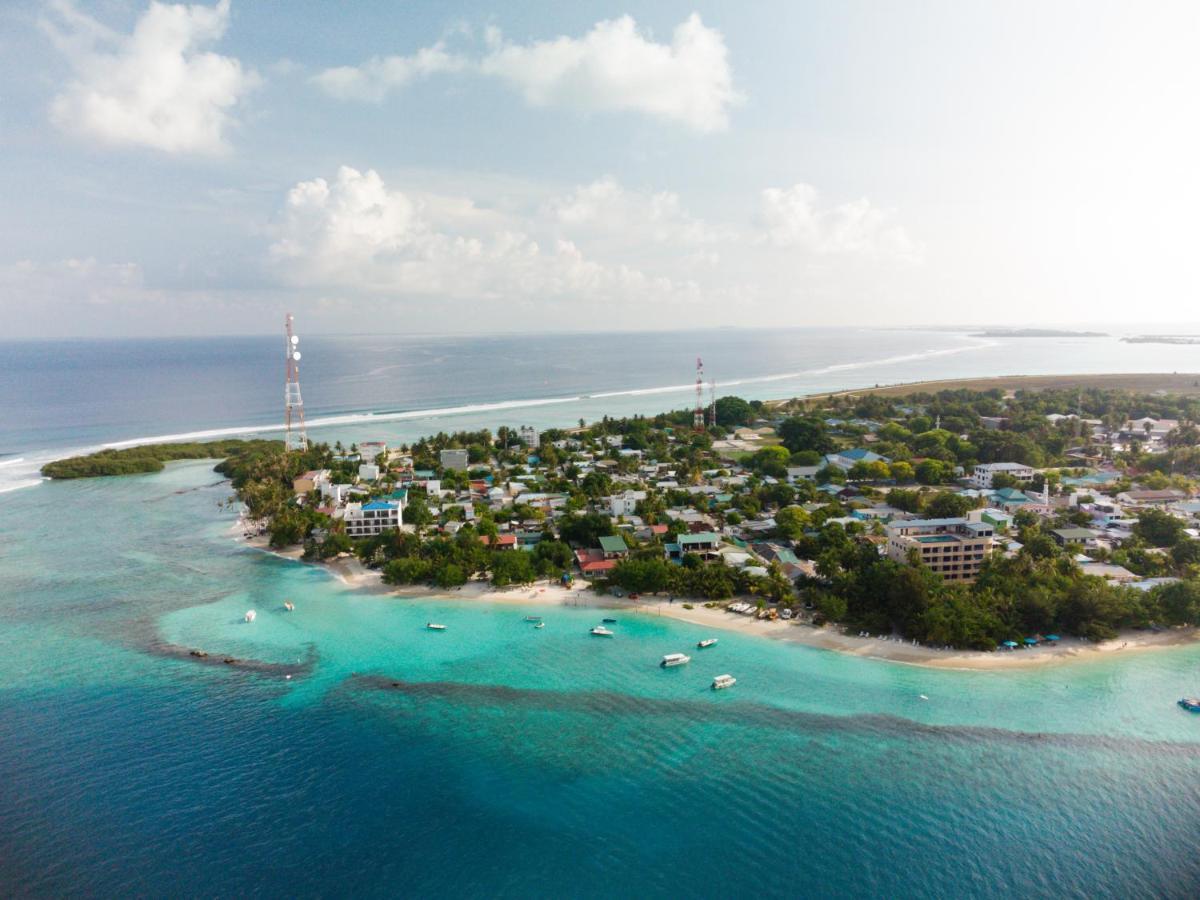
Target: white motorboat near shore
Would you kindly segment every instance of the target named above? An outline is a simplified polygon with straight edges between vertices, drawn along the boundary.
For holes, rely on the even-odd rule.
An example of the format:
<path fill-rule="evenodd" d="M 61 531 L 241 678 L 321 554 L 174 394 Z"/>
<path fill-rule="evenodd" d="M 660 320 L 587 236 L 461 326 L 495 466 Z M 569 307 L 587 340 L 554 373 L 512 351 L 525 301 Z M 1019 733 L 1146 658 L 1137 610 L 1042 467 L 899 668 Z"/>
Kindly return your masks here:
<path fill-rule="evenodd" d="M 442 631 L 446 630 L 446 625 L 432 622 L 428 622 L 426 626 L 427 630 Z"/>
<path fill-rule="evenodd" d="M 256 616 L 256 612 L 254 610 L 250 610 L 245 613 L 244 620 L 247 623 L 251 623 L 255 621 Z"/>
<path fill-rule="evenodd" d="M 598 625 L 590 630 L 590 634 L 594 636 L 609 637 L 614 637 L 614 632 L 602 625 Z"/>
<path fill-rule="evenodd" d="M 704 639 L 698 642 L 697 647 L 700 649 L 704 649 L 715 645 L 719 642 L 717 638 L 707 638 L 709 639 Z"/>
<path fill-rule="evenodd" d="M 719 690 L 731 687 L 736 683 L 736 678 L 728 674 L 723 674 L 715 677 L 711 686 L 713 690 Z"/>
<path fill-rule="evenodd" d="M 671 653 L 664 656 L 659 665 L 664 668 L 679 666 L 689 663 L 691 658 L 685 654 L 681 653 Z"/>

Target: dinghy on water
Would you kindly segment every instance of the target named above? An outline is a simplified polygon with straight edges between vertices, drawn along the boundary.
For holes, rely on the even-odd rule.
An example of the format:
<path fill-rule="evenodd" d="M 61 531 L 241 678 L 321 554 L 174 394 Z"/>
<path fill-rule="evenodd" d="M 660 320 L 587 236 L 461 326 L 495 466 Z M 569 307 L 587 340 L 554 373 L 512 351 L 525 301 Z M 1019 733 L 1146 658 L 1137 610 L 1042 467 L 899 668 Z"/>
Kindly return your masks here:
<path fill-rule="evenodd" d="M 427 630 L 440 631 L 446 630 L 446 626 L 443 624 L 431 622 L 428 622 L 426 626 Z"/>
<path fill-rule="evenodd" d="M 256 616 L 256 612 L 254 610 L 250 610 L 245 613 L 244 620 L 247 623 L 251 623 L 255 621 Z"/>
<path fill-rule="evenodd" d="M 289 600 L 284 602 L 284 606 L 285 610 L 290 612 L 295 610 L 295 605 Z"/>

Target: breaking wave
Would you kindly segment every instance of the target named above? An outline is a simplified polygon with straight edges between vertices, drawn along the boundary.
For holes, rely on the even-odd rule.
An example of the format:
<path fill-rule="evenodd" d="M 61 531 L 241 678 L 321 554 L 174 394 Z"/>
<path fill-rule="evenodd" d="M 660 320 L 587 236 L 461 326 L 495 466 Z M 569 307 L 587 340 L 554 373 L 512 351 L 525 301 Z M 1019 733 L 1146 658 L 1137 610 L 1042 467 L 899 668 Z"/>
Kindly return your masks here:
<path fill-rule="evenodd" d="M 684 384 L 648 387 L 557 397 L 532 398 L 412 410 L 373 412 L 355 412 L 314 417 L 307 420 L 306 425 L 310 429 L 433 418 L 451 418 L 511 410 L 570 405 L 596 400 L 690 393 L 695 390 L 695 382 Z M 41 467 L 54 460 L 92 453 L 105 449 L 124 449 L 148 444 L 206 440 L 222 438 L 277 433 L 285 430 L 281 422 L 231 426 L 177 433 L 146 436 L 112 441 L 85 447 L 39 451 L 14 459 L 0 461 L 0 494 L 38 485 L 47 480 L 40 475 Z M 936 349 L 768 375 L 723 380 L 717 385 L 723 390 L 736 387 L 774 383 L 841 372 L 866 369 L 974 351 L 997 345 L 992 341 L 977 341 L 960 347 Z"/>

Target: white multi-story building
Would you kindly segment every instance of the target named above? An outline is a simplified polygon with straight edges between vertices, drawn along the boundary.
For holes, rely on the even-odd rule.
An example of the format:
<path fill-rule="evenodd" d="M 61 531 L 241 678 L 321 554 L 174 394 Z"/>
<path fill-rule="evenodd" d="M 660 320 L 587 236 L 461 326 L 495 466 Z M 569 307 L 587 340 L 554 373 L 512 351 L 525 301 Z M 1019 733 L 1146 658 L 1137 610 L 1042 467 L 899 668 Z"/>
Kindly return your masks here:
<path fill-rule="evenodd" d="M 1005 462 L 979 464 L 975 466 L 971 478 L 971 483 L 974 487 L 988 490 L 992 489 L 994 476 L 1001 473 L 1011 476 L 1023 484 L 1032 480 L 1035 474 L 1033 468 L 1022 464 Z"/>
<path fill-rule="evenodd" d="M 622 493 L 608 497 L 610 513 L 613 517 L 631 516 L 636 514 L 637 503 L 647 498 L 647 491 L 628 490 Z"/>
<path fill-rule="evenodd" d="M 358 474 L 359 479 L 365 481 L 373 481 L 378 479 L 380 474 L 380 470 L 379 466 L 373 463 L 363 463 L 359 465 Z"/>
<path fill-rule="evenodd" d="M 530 449 L 538 449 L 540 446 L 540 435 L 536 428 L 529 426 L 521 426 L 519 430 L 520 437 L 523 443 Z"/>
<path fill-rule="evenodd" d="M 387 530 L 400 528 L 403 524 L 402 503 L 397 500 L 384 501 L 376 500 L 364 504 L 355 502 L 346 504 L 343 514 L 347 535 L 352 538 L 372 537 L 380 534 Z"/>

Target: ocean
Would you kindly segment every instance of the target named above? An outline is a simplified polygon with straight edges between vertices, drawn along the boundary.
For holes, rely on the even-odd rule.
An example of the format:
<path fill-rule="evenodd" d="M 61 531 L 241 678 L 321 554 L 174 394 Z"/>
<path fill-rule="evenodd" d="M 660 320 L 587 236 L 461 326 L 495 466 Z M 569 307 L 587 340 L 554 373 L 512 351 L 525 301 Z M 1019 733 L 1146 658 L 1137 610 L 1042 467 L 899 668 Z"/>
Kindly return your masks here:
<path fill-rule="evenodd" d="M 869 660 L 732 633 L 679 669 L 661 670 L 656 661 L 709 635 L 690 624 L 620 610 L 611 642 L 587 637 L 604 610 L 391 598 L 350 589 L 323 570 L 249 549 L 234 539 L 228 488 L 205 462 L 185 462 L 156 475 L 17 486 L 0 497 L 0 894 L 19 896 L 505 896 L 1194 897 L 1200 889 L 1200 721 L 1173 701 L 1200 688 L 1200 645 L 1108 657 L 1035 671 L 954 672 Z M 303 338 L 305 399 L 318 436 L 351 440 L 503 424 L 567 424 L 581 417 L 688 406 L 696 354 L 727 392 L 763 398 L 897 380 L 1017 372 L 1193 369 L 1185 348 L 1065 340 L 998 342 L 949 333 L 837 331 L 481 339 Z M 242 340 L 7 344 L 0 348 L 0 439 L 9 464 L 110 441 L 271 426 L 281 394 L 276 341 Z M 732 691 L 707 690 L 719 671 L 739 677 Z M 522 620 L 531 610 L 546 617 L 539 631 Z M 204 647 L 209 658 L 191 658 L 177 648 Z M 449 626 L 442 634 L 423 629 L 432 618 Z"/>

